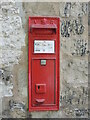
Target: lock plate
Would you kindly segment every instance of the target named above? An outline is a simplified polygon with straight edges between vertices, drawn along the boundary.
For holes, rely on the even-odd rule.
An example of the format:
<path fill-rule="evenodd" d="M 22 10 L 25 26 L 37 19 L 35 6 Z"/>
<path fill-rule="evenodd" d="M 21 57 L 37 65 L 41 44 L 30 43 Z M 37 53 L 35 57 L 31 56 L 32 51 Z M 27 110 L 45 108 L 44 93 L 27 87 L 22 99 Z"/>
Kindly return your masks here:
<path fill-rule="evenodd" d="M 38 94 L 42 93 L 46 93 L 46 84 L 36 84 L 36 93 L 40 93 Z"/>

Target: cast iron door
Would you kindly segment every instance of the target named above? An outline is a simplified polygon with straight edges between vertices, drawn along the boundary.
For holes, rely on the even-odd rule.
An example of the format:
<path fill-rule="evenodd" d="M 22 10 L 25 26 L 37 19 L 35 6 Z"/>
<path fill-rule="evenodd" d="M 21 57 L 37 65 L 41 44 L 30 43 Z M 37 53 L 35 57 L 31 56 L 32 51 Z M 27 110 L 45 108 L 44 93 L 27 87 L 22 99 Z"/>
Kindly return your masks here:
<path fill-rule="evenodd" d="M 55 89 L 54 87 L 55 83 L 54 76 L 55 78 L 55 73 L 54 68 L 55 70 L 54 66 L 55 68 L 55 61 L 53 60 L 46 60 L 46 65 L 41 65 L 41 60 L 32 60 L 32 106 L 39 106 L 50 105 L 54 105 L 55 103 L 55 99 L 54 101 L 55 97 Z"/>

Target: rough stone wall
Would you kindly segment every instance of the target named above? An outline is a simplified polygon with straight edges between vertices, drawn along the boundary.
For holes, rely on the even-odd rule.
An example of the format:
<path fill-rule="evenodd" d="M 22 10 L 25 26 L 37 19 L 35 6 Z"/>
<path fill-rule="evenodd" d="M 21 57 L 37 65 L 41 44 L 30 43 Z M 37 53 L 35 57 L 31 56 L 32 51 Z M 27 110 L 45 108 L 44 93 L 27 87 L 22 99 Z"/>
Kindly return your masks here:
<path fill-rule="evenodd" d="M 0 58 L 0 108 L 2 105 L 2 109 L 0 109 L 0 113 L 1 117 L 8 118 L 22 118 L 29 117 L 33 118 L 37 117 L 42 118 L 63 118 L 68 117 L 72 118 L 83 117 L 88 117 L 88 57 L 89 53 L 88 48 L 88 3 L 81 3 L 75 2 L 71 3 L 71 2 L 66 3 L 62 2 L 58 3 L 28 3 L 24 2 L 24 3 L 19 2 L 17 3 L 13 0 L 10 1 L 12 2 L 0 2 Z M 28 17 L 30 16 L 56 16 L 60 17 L 60 73 L 60 110 L 58 111 L 32 112 L 30 114 L 28 111 Z"/>

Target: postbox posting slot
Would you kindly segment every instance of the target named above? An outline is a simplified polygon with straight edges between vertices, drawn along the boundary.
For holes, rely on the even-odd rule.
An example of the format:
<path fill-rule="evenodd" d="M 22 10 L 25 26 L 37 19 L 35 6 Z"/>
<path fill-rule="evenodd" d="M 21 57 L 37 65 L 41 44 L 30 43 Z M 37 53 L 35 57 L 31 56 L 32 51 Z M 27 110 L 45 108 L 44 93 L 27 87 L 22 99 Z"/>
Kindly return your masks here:
<path fill-rule="evenodd" d="M 43 25 L 39 24 L 33 24 L 30 28 L 30 32 L 33 34 L 46 35 L 56 34 L 56 32 L 57 26 L 54 24 L 47 24 Z"/>

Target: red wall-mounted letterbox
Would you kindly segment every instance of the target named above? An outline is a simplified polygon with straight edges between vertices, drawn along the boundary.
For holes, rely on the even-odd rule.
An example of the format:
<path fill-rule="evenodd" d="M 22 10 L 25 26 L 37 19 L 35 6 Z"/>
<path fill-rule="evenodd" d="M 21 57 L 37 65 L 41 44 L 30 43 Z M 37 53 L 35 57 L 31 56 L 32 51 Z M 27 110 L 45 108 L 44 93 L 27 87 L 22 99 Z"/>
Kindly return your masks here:
<path fill-rule="evenodd" d="M 29 73 L 29 77 L 28 75 L 29 80 L 28 85 L 29 83 L 29 111 L 33 111 L 38 110 L 36 111 L 43 110 L 58 110 L 59 108 L 59 69 L 59 54 L 60 36 L 59 32 L 60 28 L 60 22 L 59 18 L 53 17 L 29 17 L 29 55 L 28 60 L 29 58 L 29 63 L 28 67 Z"/>

